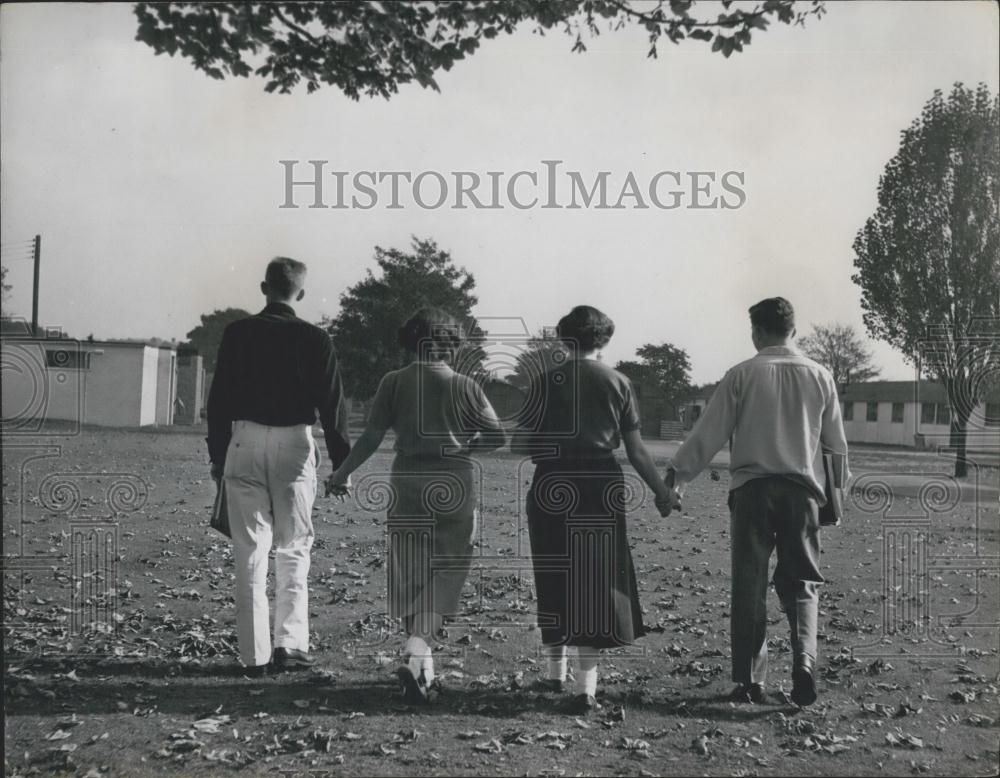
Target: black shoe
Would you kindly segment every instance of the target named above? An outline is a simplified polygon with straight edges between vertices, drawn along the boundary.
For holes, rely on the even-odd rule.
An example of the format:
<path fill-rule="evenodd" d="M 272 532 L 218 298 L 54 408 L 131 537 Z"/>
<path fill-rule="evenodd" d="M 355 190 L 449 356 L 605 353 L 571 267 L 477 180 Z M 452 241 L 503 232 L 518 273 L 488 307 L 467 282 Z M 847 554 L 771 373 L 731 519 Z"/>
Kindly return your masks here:
<path fill-rule="evenodd" d="M 315 659 L 306 652 L 300 650 L 281 647 L 275 649 L 273 653 L 272 664 L 274 669 L 279 672 L 289 670 L 308 669 L 315 665 Z"/>
<path fill-rule="evenodd" d="M 792 674 L 793 687 L 790 695 L 792 702 L 801 707 L 805 707 L 815 702 L 818 696 L 813 670 L 813 665 L 811 660 L 803 658 L 795 661 Z"/>
<path fill-rule="evenodd" d="M 243 666 L 239 668 L 239 674 L 247 678 L 258 679 L 266 676 L 268 671 L 268 664 L 261 664 L 263 665 Z"/>
<path fill-rule="evenodd" d="M 536 679 L 533 684 L 529 687 L 531 691 L 542 693 L 562 693 L 564 690 L 564 681 L 559 679 L 541 678 L 543 679 Z"/>
<path fill-rule="evenodd" d="M 571 701 L 570 706 L 571 711 L 578 714 L 587 714 L 593 712 L 600 711 L 603 707 L 597 700 L 595 696 L 582 693 L 574 696 Z"/>
<path fill-rule="evenodd" d="M 421 670 L 419 677 L 415 676 L 408 665 L 402 665 L 397 669 L 396 674 L 402 685 L 404 702 L 411 705 L 429 705 L 429 689 L 424 672 Z"/>
<path fill-rule="evenodd" d="M 729 694 L 729 700 L 736 703 L 755 704 L 766 704 L 768 699 L 763 687 L 761 684 L 740 684 Z"/>

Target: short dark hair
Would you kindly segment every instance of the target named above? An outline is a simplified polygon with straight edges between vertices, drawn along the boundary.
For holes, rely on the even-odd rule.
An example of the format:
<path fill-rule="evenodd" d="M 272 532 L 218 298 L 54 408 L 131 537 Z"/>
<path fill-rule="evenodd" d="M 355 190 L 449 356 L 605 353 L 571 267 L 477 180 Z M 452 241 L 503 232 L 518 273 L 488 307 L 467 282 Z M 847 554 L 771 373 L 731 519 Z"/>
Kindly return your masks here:
<path fill-rule="evenodd" d="M 273 292 L 286 298 L 291 298 L 303 288 L 307 269 L 305 264 L 296 260 L 286 257 L 276 257 L 269 262 L 266 270 L 265 281 Z"/>
<path fill-rule="evenodd" d="M 440 358 L 451 358 L 464 341 L 464 330 L 458 319 L 442 309 L 431 307 L 426 307 L 415 311 L 399 329 L 397 335 L 398 343 L 410 352 L 423 359 Z"/>
<path fill-rule="evenodd" d="M 615 331 L 614 322 L 605 314 L 592 306 L 582 305 L 575 307 L 566 315 L 559 320 L 557 327 L 558 337 L 569 346 L 587 352 L 602 348 L 607 345 Z"/>
<path fill-rule="evenodd" d="M 776 335 L 787 336 L 795 330 L 795 316 L 793 307 L 789 301 L 782 297 L 774 297 L 762 300 L 751 307 L 749 312 L 752 325 L 758 327 L 765 332 Z"/>

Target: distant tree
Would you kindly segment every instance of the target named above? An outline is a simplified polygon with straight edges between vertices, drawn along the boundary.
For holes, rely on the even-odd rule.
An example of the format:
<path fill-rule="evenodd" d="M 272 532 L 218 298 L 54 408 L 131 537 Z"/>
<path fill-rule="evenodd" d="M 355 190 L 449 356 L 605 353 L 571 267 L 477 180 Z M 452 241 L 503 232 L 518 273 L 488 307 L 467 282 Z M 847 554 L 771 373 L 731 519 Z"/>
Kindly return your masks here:
<path fill-rule="evenodd" d="M 228 308 L 221 310 L 216 310 L 210 314 L 204 314 L 200 317 L 201 323 L 186 334 L 187 341 L 185 345 L 195 348 L 202 357 L 206 372 L 214 372 L 216 357 L 225 327 L 230 323 L 251 316 L 250 312 L 239 308 Z"/>
<path fill-rule="evenodd" d="M 554 330 L 540 332 L 527 341 L 517 355 L 512 374 L 507 378 L 508 382 L 525 392 L 530 388 L 532 381 L 536 380 L 555 367 L 564 362 L 568 355 L 568 351 L 563 343 L 556 335 Z"/>
<path fill-rule="evenodd" d="M 640 361 L 632 360 L 618 361 L 613 367 L 619 372 L 626 376 L 630 381 L 638 397 L 646 399 L 647 403 L 652 403 L 648 406 L 653 408 L 658 416 L 662 416 L 665 404 L 663 393 L 658 377 L 649 366 Z"/>
<path fill-rule="evenodd" d="M 680 402 L 691 389 L 690 372 L 691 366 L 687 351 L 665 342 L 657 345 L 645 344 L 636 351 L 640 366 L 643 367 L 645 379 L 657 387 L 664 401 L 672 410 L 674 419 L 676 419 Z"/>
<path fill-rule="evenodd" d="M 414 238 L 409 252 L 375 246 L 375 258 L 379 274 L 368 271 L 366 277 L 346 290 L 340 297 L 341 309 L 335 317 L 325 317 L 319 324 L 333 335 L 347 394 L 356 399 L 368 399 L 373 395 L 382 375 L 407 363 L 407 355 L 397 342 L 397 330 L 415 310 L 427 306 L 440 307 L 465 322 L 470 342 L 456 357 L 456 369 L 478 378 L 483 377 L 482 364 L 485 354 L 480 344 L 481 332 L 470 311 L 477 302 L 474 276 L 463 267 L 456 267 L 449 252 L 442 250 L 433 240 Z"/>
<path fill-rule="evenodd" d="M 798 344 L 803 353 L 830 370 L 838 387 L 842 387 L 848 384 L 867 381 L 878 376 L 880 371 L 873 362 L 874 356 L 861 337 L 852 326 L 834 322 L 826 325 L 814 325 L 811 332 L 799 339 Z"/>
<path fill-rule="evenodd" d="M 996 348 L 997 323 L 1000 319 L 1000 175 L 1000 102 L 982 83 L 974 91 L 957 83 L 947 98 L 936 90 L 918 118 L 901 135 L 900 149 L 887 165 L 878 185 L 878 208 L 855 237 L 855 283 L 861 287 L 864 321 L 870 334 L 893 346 L 946 386 L 952 411 L 952 445 L 956 452 L 955 475 L 967 475 L 966 432 L 971 411 L 983 398 L 990 376 L 1000 370 L 1000 349 Z"/>
<path fill-rule="evenodd" d="M 265 80 L 265 91 L 287 93 L 303 81 L 309 94 L 327 83 L 355 100 L 361 95 L 391 97 L 401 85 L 412 82 L 437 90 L 435 75 L 476 52 L 482 41 L 513 33 L 521 23 L 533 23 L 537 35 L 556 27 L 574 38 L 573 52 L 585 51 L 584 32 L 592 36 L 633 25 L 642 28 L 648 39 L 650 57 L 655 57 L 662 38 L 676 44 L 688 39 L 698 41 L 727 57 L 750 44 L 753 31 L 765 31 L 771 22 L 803 25 L 809 16 L 821 17 L 825 10 L 822 0 L 766 0 L 748 9 L 733 6 L 732 0 L 706 3 L 681 0 L 456 0 L 449 2 L 271 2 L 137 3 L 133 8 L 139 24 L 136 38 L 159 54 L 180 55 L 212 78 L 259 76 Z"/>
<path fill-rule="evenodd" d="M 0 302 L 6 304 L 11 297 L 12 285 L 7 282 L 8 267 L 0 265 Z"/>
<path fill-rule="evenodd" d="M 645 382 L 649 379 L 650 372 L 646 365 L 640 362 L 632 360 L 625 360 L 615 364 L 615 369 L 627 377 L 637 389 Z"/>
<path fill-rule="evenodd" d="M 629 379 L 639 406 L 643 434 L 658 435 L 660 422 L 677 416 L 677 403 L 668 403 L 659 384 L 658 378 L 649 366 L 638 360 L 623 360 L 614 365 L 615 369 Z"/>

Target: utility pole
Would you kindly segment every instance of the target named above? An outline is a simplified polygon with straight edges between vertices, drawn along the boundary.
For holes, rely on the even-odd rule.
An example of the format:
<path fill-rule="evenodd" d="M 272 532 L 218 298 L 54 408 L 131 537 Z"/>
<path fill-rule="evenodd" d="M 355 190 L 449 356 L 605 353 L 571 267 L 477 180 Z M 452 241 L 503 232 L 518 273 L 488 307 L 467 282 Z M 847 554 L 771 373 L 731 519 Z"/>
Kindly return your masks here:
<path fill-rule="evenodd" d="M 40 254 L 41 238 L 39 234 L 34 237 L 33 250 L 34 269 L 33 276 L 32 319 L 31 330 L 33 336 L 38 337 L 38 312 L 39 290 L 40 268 Z"/>

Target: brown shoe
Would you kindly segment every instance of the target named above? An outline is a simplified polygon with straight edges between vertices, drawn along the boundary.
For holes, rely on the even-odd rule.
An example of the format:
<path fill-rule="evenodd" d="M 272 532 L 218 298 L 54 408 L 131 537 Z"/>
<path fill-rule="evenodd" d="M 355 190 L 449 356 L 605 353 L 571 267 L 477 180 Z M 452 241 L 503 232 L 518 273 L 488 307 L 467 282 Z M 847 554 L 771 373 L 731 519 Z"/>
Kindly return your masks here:
<path fill-rule="evenodd" d="M 738 684 L 729 695 L 729 700 L 733 702 L 745 704 L 765 704 L 769 701 L 762 684 Z"/>
<path fill-rule="evenodd" d="M 564 690 L 564 681 L 559 679 L 541 678 L 534 681 L 529 688 L 530 691 L 542 693 L 562 693 Z"/>
<path fill-rule="evenodd" d="M 402 685 L 404 702 L 410 705 L 428 705 L 430 701 L 429 696 L 430 689 L 422 669 L 419 676 L 415 676 L 408 665 L 402 665 L 397 669 L 396 674 Z"/>
<path fill-rule="evenodd" d="M 283 671 L 307 669 L 313 667 L 315 663 L 315 659 L 310 654 L 300 650 L 281 647 L 274 649 L 272 661 L 272 665 L 275 670 L 279 672 Z"/>
<path fill-rule="evenodd" d="M 813 669 L 813 661 L 806 657 L 801 657 L 795 660 L 792 672 L 793 687 L 790 695 L 793 703 L 801 707 L 805 707 L 816 701 L 818 694 Z"/>
<path fill-rule="evenodd" d="M 587 694 L 577 694 L 572 699 L 570 705 L 571 712 L 579 714 L 587 714 L 601 710 L 603 706 L 598 702 L 595 696 Z"/>

